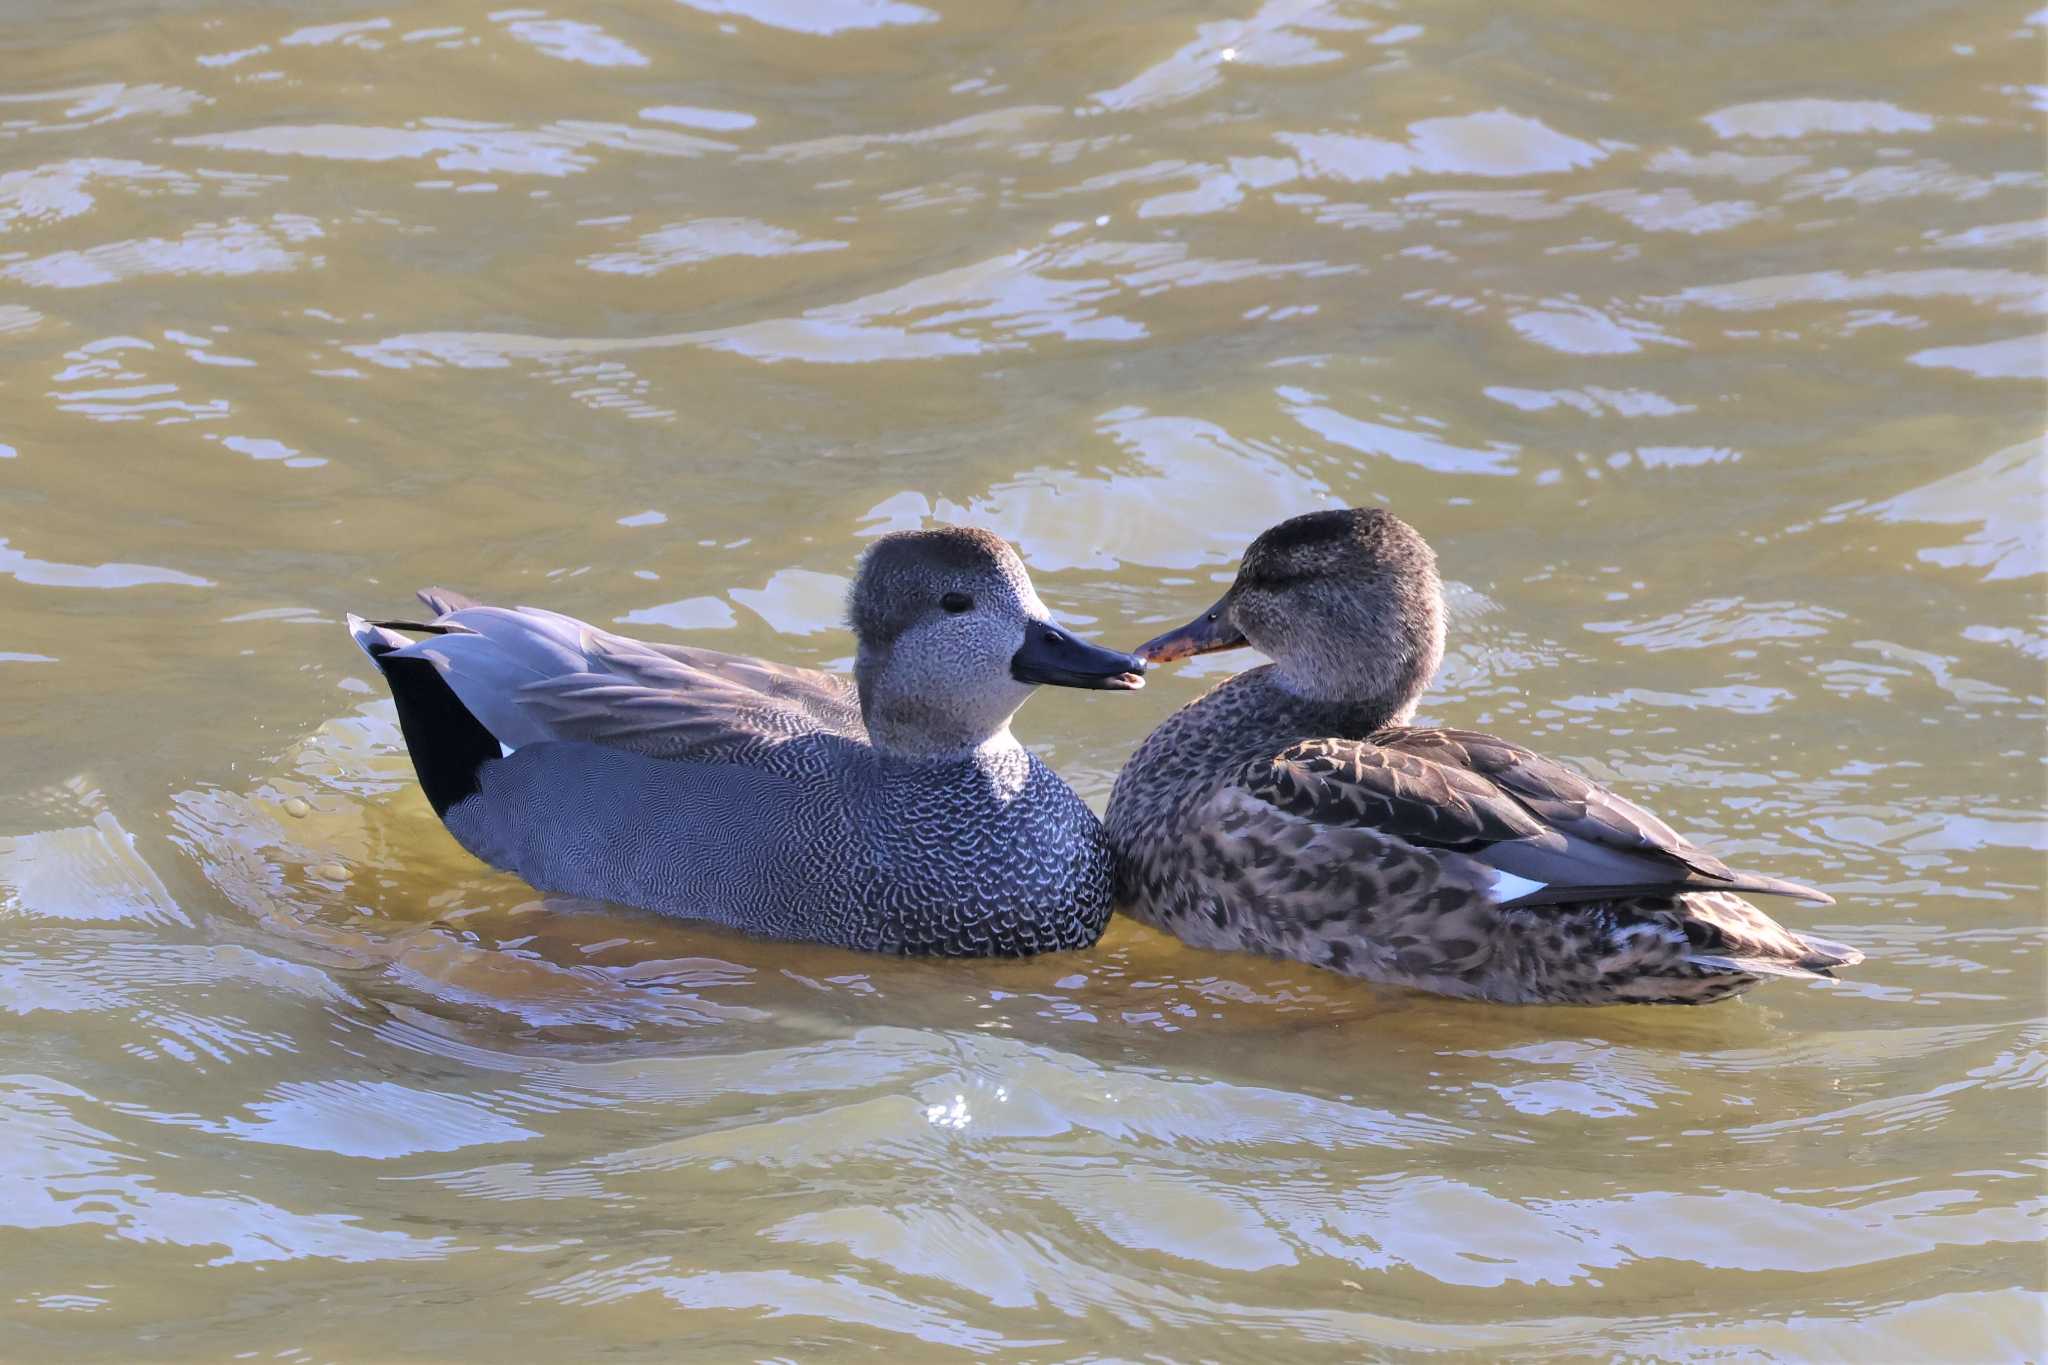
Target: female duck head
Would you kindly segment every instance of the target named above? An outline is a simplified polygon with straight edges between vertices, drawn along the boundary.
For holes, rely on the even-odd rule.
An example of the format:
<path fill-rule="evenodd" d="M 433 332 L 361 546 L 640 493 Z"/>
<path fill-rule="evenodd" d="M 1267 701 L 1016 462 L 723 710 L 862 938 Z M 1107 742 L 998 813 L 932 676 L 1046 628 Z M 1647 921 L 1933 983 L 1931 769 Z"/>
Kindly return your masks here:
<path fill-rule="evenodd" d="M 1154 664 L 1248 644 L 1273 658 L 1277 678 L 1291 693 L 1318 700 L 1383 710 L 1386 722 L 1404 722 L 1440 665 L 1444 643 L 1442 594 L 1433 551 L 1413 528 L 1380 509 L 1338 509 L 1297 516 L 1266 531 L 1247 549 L 1232 587 L 1214 607 L 1187 625 L 1147 642 L 1136 653 Z"/>
<path fill-rule="evenodd" d="M 969 752 L 1006 731 L 1011 717 L 1038 684 L 1118 690 L 1142 687 L 1142 660 L 1092 645 L 1053 623 L 1014 550 L 996 535 L 970 527 L 884 535 L 864 553 L 848 601 L 849 620 L 858 642 L 855 673 L 863 716 L 873 741 L 882 749 L 913 756 L 943 756 Z"/>

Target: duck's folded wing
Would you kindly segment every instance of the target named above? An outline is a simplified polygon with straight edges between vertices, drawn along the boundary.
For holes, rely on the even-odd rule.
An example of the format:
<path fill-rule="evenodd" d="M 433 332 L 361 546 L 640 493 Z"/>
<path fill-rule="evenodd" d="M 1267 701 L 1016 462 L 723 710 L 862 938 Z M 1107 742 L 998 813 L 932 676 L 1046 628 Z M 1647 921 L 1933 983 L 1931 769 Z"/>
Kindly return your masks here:
<path fill-rule="evenodd" d="M 550 611 L 479 606 L 439 590 L 421 596 L 432 606 L 454 606 L 436 616 L 431 635 L 400 652 L 432 660 L 463 703 L 503 744 L 513 748 L 548 739 L 577 740 L 666 758 L 725 759 L 803 735 L 864 736 L 853 685 L 833 675 L 710 651 L 656 647 Z"/>
<path fill-rule="evenodd" d="M 1216 946 L 1244 947 L 1349 972 L 1363 968 L 1362 952 L 1383 952 L 1390 965 L 1415 978 L 1461 975 L 1481 967 L 1494 949 L 1492 884 L 1497 873 L 1473 859 L 1427 847 L 1396 832 L 1405 822 L 1392 812 L 1405 809 L 1442 834 L 1448 827 L 1419 810 L 1416 790 L 1390 780 L 1384 800 L 1358 792 L 1317 792 L 1313 773 L 1284 771 L 1287 763 L 1249 765 L 1194 812 L 1192 834 L 1177 847 L 1165 875 L 1210 888 L 1228 888 L 1228 894 L 1196 895 L 1193 928 L 1179 928 L 1182 937 L 1201 943 L 1213 919 Z M 1411 774 L 1426 787 L 1455 807 L 1459 803 L 1432 774 Z M 1468 807 L 1479 827 L 1489 823 L 1484 814 Z"/>
<path fill-rule="evenodd" d="M 819 724 L 809 712 L 722 677 L 677 666 L 666 686 L 626 680 L 613 673 L 567 674 L 524 684 L 512 699 L 525 715 L 541 723 L 553 738 L 580 741 L 666 758 L 731 759 L 788 740 L 824 734 L 844 737 L 845 732 Z"/>
<path fill-rule="evenodd" d="M 1384 731 L 1368 740 L 1329 739 L 1304 742 L 1246 767 L 1239 779 L 1248 792 L 1280 810 L 1317 822 L 1370 828 L 1417 846 L 1470 857 L 1503 874 L 1499 902 L 1532 905 L 1568 903 L 1621 895 L 1672 895 L 1696 890 L 1744 891 L 1829 901 L 1825 894 L 1781 879 L 1734 871 L 1651 815 L 1553 760 L 1476 731 L 1406 730 Z"/>
<path fill-rule="evenodd" d="M 813 728 L 848 737 L 866 736 L 853 680 L 843 675 L 696 647 L 663 644 L 595 631 L 597 653 L 613 671 L 630 673 L 645 680 L 648 686 L 674 686 L 706 677 L 791 709 L 813 722 Z"/>

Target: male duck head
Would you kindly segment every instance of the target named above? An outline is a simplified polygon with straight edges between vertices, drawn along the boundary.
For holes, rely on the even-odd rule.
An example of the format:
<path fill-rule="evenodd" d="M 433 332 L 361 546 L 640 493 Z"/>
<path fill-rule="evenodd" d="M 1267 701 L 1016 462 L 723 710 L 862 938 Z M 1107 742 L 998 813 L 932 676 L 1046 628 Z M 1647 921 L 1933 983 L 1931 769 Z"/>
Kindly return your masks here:
<path fill-rule="evenodd" d="M 1298 516 L 1268 529 L 1247 549 L 1233 585 L 1214 606 L 1194 620 L 1139 647 L 1137 655 L 1152 664 L 1248 645 L 1271 657 L 1278 683 L 1300 697 L 1384 712 L 1384 723 L 1404 723 L 1440 665 L 1444 646 L 1442 592 L 1433 551 L 1412 527 L 1380 509 L 1335 509 Z"/>
<path fill-rule="evenodd" d="M 1012 547 L 993 534 L 973 527 L 887 534 L 865 551 L 849 596 L 849 620 L 858 642 L 855 673 L 864 721 L 877 746 L 908 756 L 942 756 L 970 751 L 1006 733 L 1011 718 L 1038 684 L 1121 691 L 1142 687 L 1145 663 L 1134 656 L 1093 645 L 1054 623 Z"/>

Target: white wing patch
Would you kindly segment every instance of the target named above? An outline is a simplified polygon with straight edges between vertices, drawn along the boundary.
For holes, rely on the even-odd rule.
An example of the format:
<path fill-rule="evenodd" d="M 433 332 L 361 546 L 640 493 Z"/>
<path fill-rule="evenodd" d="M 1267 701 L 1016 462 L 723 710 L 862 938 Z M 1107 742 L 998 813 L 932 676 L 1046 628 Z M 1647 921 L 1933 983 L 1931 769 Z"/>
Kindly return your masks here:
<path fill-rule="evenodd" d="M 500 756 L 509 758 L 515 751 L 514 747 L 501 741 L 500 746 L 502 752 Z"/>
<path fill-rule="evenodd" d="M 1496 871 L 1495 880 L 1490 894 L 1496 904 L 1506 904 L 1545 889 L 1548 883 L 1525 878 L 1503 871 Z"/>

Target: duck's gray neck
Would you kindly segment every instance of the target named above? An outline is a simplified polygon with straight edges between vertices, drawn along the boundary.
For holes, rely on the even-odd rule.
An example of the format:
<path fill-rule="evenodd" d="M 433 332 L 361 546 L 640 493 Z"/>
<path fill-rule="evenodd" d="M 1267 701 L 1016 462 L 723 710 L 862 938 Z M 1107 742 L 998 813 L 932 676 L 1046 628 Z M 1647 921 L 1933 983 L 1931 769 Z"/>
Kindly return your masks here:
<path fill-rule="evenodd" d="M 1333 695 L 1288 673 L 1275 663 L 1246 671 L 1220 686 L 1213 695 L 1229 694 L 1229 709 L 1244 718 L 1245 723 L 1270 732 L 1298 736 L 1326 736 L 1362 738 L 1389 725 L 1406 723 L 1412 716 L 1415 703 L 1411 697 L 1392 698 Z"/>
<path fill-rule="evenodd" d="M 1030 687 L 1004 678 L 963 680 L 940 656 L 871 646 L 864 642 L 856 657 L 854 675 L 864 725 L 877 750 L 899 762 L 950 762 L 971 759 L 986 750 L 1017 746 L 1009 728 L 1012 717 L 1031 693 Z"/>
<path fill-rule="evenodd" d="M 1268 758 L 1304 740 L 1329 737 L 1364 739 L 1391 722 L 1392 707 L 1306 697 L 1288 688 L 1270 663 L 1234 676 L 1172 714 L 1140 745 L 1115 783 L 1106 818 L 1112 839 L 1137 837 L 1133 831 L 1162 828 L 1174 810 L 1211 799 L 1217 776 L 1247 761 Z"/>
<path fill-rule="evenodd" d="M 1378 729 L 1390 724 L 1405 724 L 1412 716 L 1428 678 L 1408 673 L 1398 677 L 1400 688 L 1393 695 L 1366 684 L 1385 680 L 1379 678 L 1367 679 L 1313 666 L 1290 666 L 1277 662 L 1267 668 L 1249 671 L 1265 675 L 1264 684 L 1272 695 L 1273 705 L 1345 717 L 1370 717 L 1375 721 L 1368 729 Z"/>

